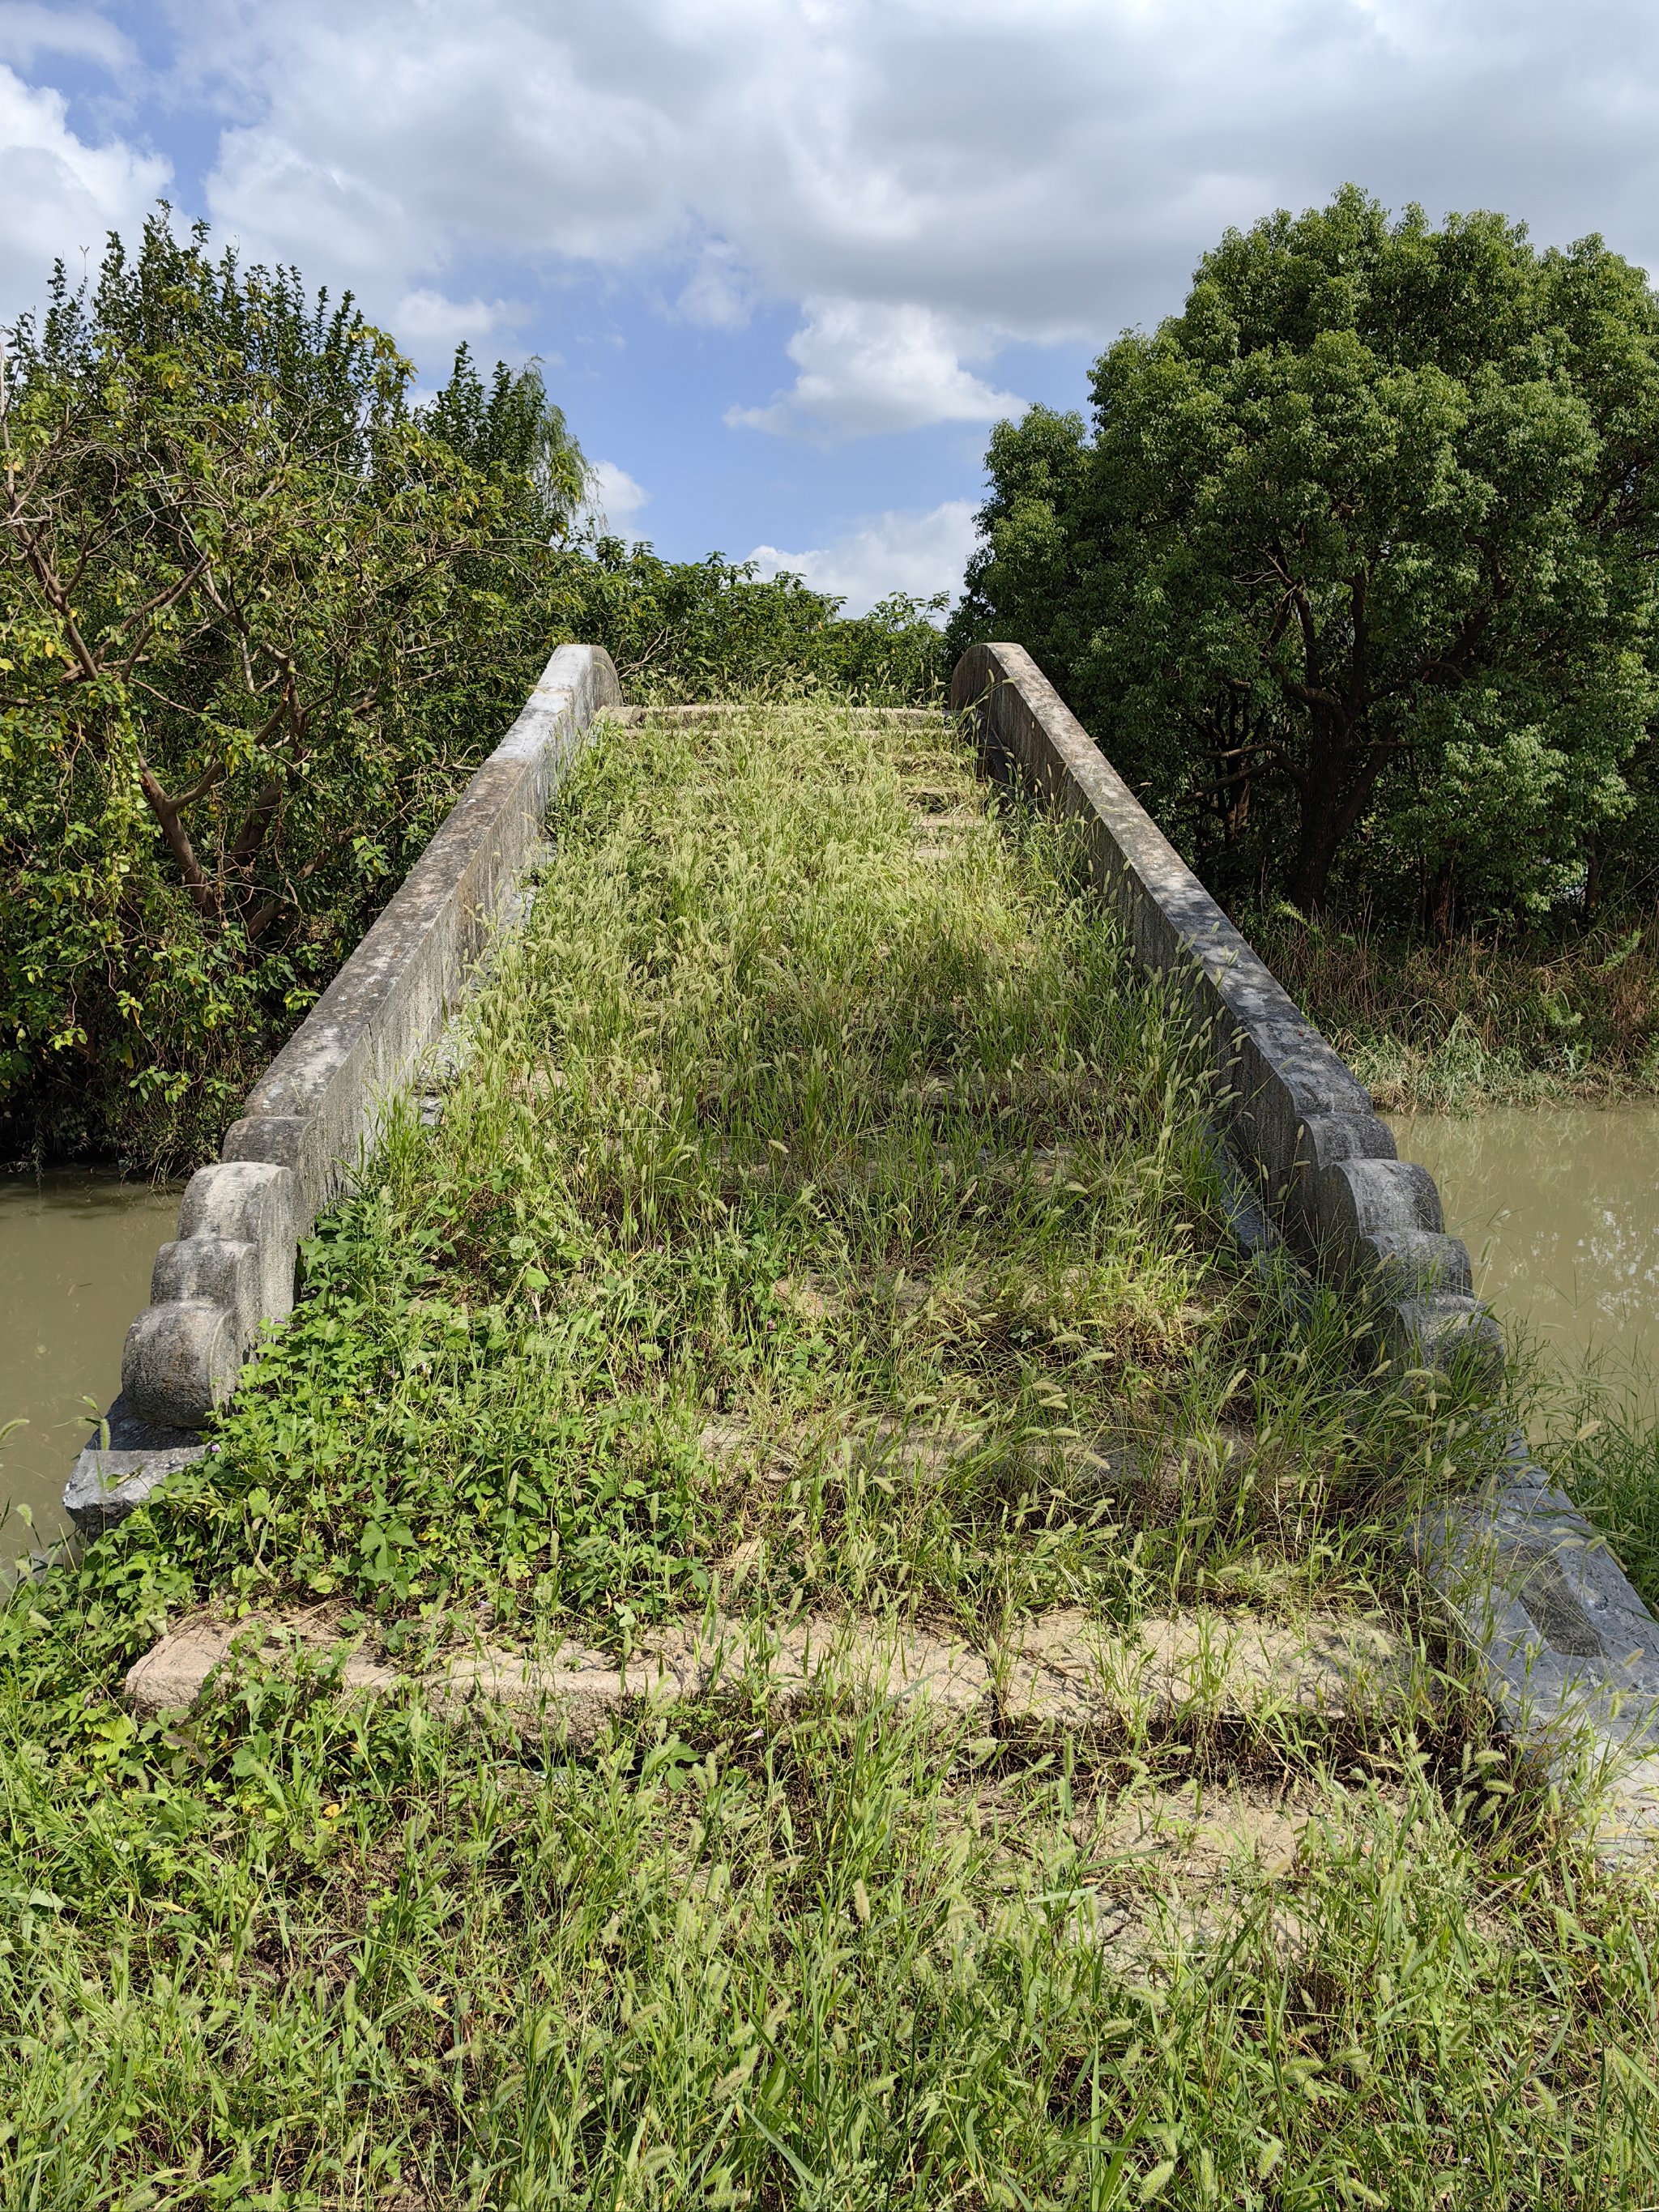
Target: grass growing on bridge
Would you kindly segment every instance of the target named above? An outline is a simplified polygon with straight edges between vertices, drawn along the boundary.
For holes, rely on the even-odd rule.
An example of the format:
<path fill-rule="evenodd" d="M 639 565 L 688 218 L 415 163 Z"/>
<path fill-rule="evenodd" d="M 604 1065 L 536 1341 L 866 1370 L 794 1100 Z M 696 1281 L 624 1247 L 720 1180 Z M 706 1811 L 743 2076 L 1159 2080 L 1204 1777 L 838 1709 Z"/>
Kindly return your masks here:
<path fill-rule="evenodd" d="M 613 734 L 581 770 L 530 927 L 479 1003 L 440 1127 L 396 1131 L 370 1188 L 319 1240 L 307 1302 L 222 1430 L 211 1472 L 0 1613 L 0 2199 L 37 2205 L 1226 2206 L 1640 2204 L 1659 2197 L 1650 1896 L 1592 1869 L 1423 1647 L 1388 1713 L 1132 1711 L 1109 1740 L 959 1729 L 823 1695 L 783 1720 L 736 1700 L 623 1716 L 591 1754 L 441 1718 L 412 1693 L 368 1706 L 248 1662 L 188 1719 L 140 1724 L 113 1693 L 166 1615 L 196 1603 L 331 1605 L 395 1661 L 463 1636 L 621 1649 L 667 1616 L 854 1614 L 914 1622 L 982 1647 L 1059 1606 L 1130 1631 L 1183 1609 L 1291 1622 L 1341 1607 L 1419 1637 L 1393 1547 L 1401 1514 L 1479 1450 L 1462 1409 L 1360 1389 L 1335 1310 L 1304 1318 L 1227 1248 L 1202 1134 L 1206 1094 L 1169 1011 L 1135 986 L 1060 832 L 985 811 L 967 759 L 945 734 L 808 708 Z M 1204 1842 L 1206 1820 L 1231 1806 L 1259 1848 Z"/>
<path fill-rule="evenodd" d="M 477 1012 L 469 1060 L 434 1133 L 405 1123 L 386 1148 L 379 1187 L 331 1227 L 313 1262 L 318 1296 L 226 1434 L 227 1466 L 205 1507 L 204 1553 L 256 1556 L 245 1580 L 411 1610 L 487 1584 L 499 1615 L 621 1623 L 701 1602 L 740 1552 L 749 1603 L 822 1595 L 973 1621 L 1079 1597 L 1122 1620 L 1205 1595 L 1297 1610 L 1396 1580 L 1377 1517 L 1402 1497 L 1401 1461 L 1461 1447 L 1452 1409 L 1434 1424 L 1353 1384 L 1350 1345 L 1335 1308 L 1289 1328 L 1226 1243 L 1203 1133 L 1208 1095 L 1170 1012 L 1133 982 L 1116 940 L 1055 829 L 984 814 L 965 756 L 940 737 L 799 711 L 711 730 L 647 727 L 595 754 L 559 822 L 560 848 L 530 928 Z"/>

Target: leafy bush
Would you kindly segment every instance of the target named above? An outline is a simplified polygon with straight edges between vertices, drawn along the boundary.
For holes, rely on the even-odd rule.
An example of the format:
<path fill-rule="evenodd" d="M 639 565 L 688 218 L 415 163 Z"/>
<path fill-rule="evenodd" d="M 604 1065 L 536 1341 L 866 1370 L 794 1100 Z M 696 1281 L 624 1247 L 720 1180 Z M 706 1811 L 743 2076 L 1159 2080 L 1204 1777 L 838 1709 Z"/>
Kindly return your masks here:
<path fill-rule="evenodd" d="M 118 1145 L 143 1158 L 188 1156 L 222 1122 L 271 1038 L 324 981 L 441 816 L 475 742 L 468 723 L 501 711 L 500 676 L 487 650 L 514 563 L 580 492 L 573 451 L 532 371 L 477 398 L 474 461 L 450 441 L 477 384 L 465 359 L 430 420 L 410 408 L 410 365 L 349 306 L 308 301 L 295 276 L 209 260 L 202 232 L 180 243 L 158 216 L 132 263 L 113 240 L 94 292 L 70 293 L 59 270 L 45 321 L 13 333 L 14 383 L 4 421 L 7 495 L 0 566 L 0 1088 L 14 1145 Z M 514 442 L 564 457 L 563 474 L 532 478 Z"/>
<path fill-rule="evenodd" d="M 605 538 L 566 556 L 562 579 L 579 611 L 580 635 L 610 650 L 629 696 L 651 705 L 750 696 L 788 696 L 823 690 L 870 703 L 901 704 L 928 697 L 942 687 L 950 667 L 942 635 L 928 617 L 944 605 L 894 593 L 863 617 L 842 617 L 839 600 L 811 590 L 787 572 L 759 580 L 751 564 L 729 562 L 718 552 L 698 562 L 666 562 L 648 545 Z"/>

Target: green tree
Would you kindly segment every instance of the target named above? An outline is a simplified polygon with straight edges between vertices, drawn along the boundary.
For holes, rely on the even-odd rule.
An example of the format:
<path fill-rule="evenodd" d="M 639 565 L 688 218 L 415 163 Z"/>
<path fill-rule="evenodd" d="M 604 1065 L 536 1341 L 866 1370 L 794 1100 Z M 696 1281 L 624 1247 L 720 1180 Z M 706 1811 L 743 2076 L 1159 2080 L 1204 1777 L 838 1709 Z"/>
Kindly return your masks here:
<path fill-rule="evenodd" d="M 450 801 L 459 756 L 477 757 L 502 612 L 535 574 L 544 634 L 557 611 L 544 574 L 549 532 L 568 523 L 580 489 L 580 462 L 533 372 L 482 388 L 467 360 L 428 413 L 410 406 L 411 366 L 350 305 L 307 298 L 296 275 L 210 259 L 204 230 L 176 239 L 163 210 L 131 260 L 113 239 L 95 288 L 71 291 L 58 270 L 46 318 L 12 332 L 0 517 L 0 1098 L 23 1143 L 118 1145 L 149 1158 L 188 1155 L 228 1118 L 251 1068 L 331 971 Z"/>
<path fill-rule="evenodd" d="M 945 671 L 944 638 L 932 618 L 943 609 L 944 595 L 927 602 L 894 593 L 861 617 L 845 617 L 839 599 L 814 591 L 791 572 L 760 579 L 752 563 L 730 562 L 718 552 L 693 562 L 666 562 L 649 545 L 603 535 L 561 564 L 562 583 L 580 611 L 573 616 L 584 639 L 606 647 L 629 696 L 655 703 L 827 690 L 868 703 L 900 704 L 934 696 L 942 689 Z"/>
<path fill-rule="evenodd" d="M 1415 897 L 1443 925 L 1455 896 L 1485 907 L 1540 908 L 1582 877 L 1588 839 L 1632 807 L 1630 765 L 1654 710 L 1656 459 L 1659 458 L 1659 307 L 1642 274 L 1595 240 L 1541 253 L 1499 216 L 1451 216 L 1436 231 L 1415 207 L 1396 219 L 1352 185 L 1325 208 L 1231 232 L 1201 261 L 1183 311 L 1150 335 L 1127 333 L 1095 364 L 1092 424 L 1038 409 L 994 434 L 982 535 L 952 641 L 1006 634 L 1030 646 L 1109 751 L 1228 891 L 1281 890 L 1317 912 L 1345 872 L 1384 898 Z"/>
<path fill-rule="evenodd" d="M 561 409 L 549 398 L 537 362 L 515 374 L 499 362 L 487 386 L 464 343 L 457 349 L 449 380 L 424 412 L 423 426 L 476 470 L 495 479 L 520 506 L 530 536 L 550 544 L 568 540 L 592 487 L 592 474 Z"/>

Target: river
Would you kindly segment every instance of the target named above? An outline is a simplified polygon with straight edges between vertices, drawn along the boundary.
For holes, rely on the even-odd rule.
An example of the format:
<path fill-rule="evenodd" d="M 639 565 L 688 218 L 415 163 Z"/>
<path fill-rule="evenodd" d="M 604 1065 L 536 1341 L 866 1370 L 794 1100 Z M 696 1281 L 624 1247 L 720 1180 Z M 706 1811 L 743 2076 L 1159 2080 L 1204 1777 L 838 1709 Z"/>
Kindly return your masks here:
<path fill-rule="evenodd" d="M 1659 1105 L 1648 1101 L 1604 1107 L 1500 1107 L 1468 1117 L 1390 1115 L 1401 1154 L 1429 1168 L 1440 1187 L 1449 1230 L 1467 1242 L 1474 1261 L 1476 1291 L 1554 1364 L 1574 1370 L 1590 1359 L 1610 1382 L 1629 1382 L 1644 1407 L 1659 1414 Z"/>
<path fill-rule="evenodd" d="M 91 1169 L 54 1169 L 40 1177 L 0 1177 L 0 1427 L 15 1419 L 27 1424 L 0 1439 L 0 1504 L 26 1504 L 34 1516 L 34 1534 L 11 1512 L 0 1525 L 0 1557 L 9 1559 L 64 1532 L 61 1494 L 76 1453 L 86 1437 L 87 1400 L 105 1410 L 118 1389 L 121 1354 L 127 1326 L 147 1303 L 155 1249 L 175 1232 L 179 1190 L 160 1189 Z"/>

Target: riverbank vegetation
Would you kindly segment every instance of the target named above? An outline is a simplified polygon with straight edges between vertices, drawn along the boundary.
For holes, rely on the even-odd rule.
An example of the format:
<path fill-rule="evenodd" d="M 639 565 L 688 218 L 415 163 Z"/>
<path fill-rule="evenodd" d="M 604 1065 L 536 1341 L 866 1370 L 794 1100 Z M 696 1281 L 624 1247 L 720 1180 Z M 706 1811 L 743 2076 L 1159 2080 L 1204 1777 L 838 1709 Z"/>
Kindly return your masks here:
<path fill-rule="evenodd" d="M 550 650 L 574 635 L 610 648 L 635 698 L 666 699 L 814 689 L 893 701 L 926 695 L 937 682 L 940 640 L 921 607 L 898 600 L 856 622 L 787 575 L 766 581 L 720 557 L 676 565 L 587 527 L 587 466 L 535 368 L 483 380 L 464 349 L 432 404 L 416 404 L 411 364 L 351 306 L 307 295 L 297 275 L 212 258 L 204 230 L 177 238 L 164 210 L 130 258 L 114 240 L 95 284 L 72 290 L 59 270 L 45 317 L 12 329 L 0 410 L 0 1158 L 105 1153 L 145 1169 L 187 1167 L 212 1151 L 252 1077 L 337 967 L 514 714 Z"/>
<path fill-rule="evenodd" d="M 865 722 L 820 708 L 610 732 L 574 778 L 529 924 L 473 1006 L 437 1127 L 398 1125 L 365 1188 L 307 1252 L 307 1295 L 219 1427 L 206 1465 L 0 1613 L 0 2195 L 40 2208 L 680 2205 L 1419 2208 L 1638 2207 L 1659 2195 L 1651 1885 L 1606 1872 L 1496 1736 L 1399 1573 L 1401 1517 L 1483 1467 L 1488 1430 L 1458 1398 L 1355 1388 L 1352 1317 L 1246 1264 L 1228 1242 L 1205 1136 L 1206 1091 L 1177 1020 L 1135 976 L 1060 825 L 990 816 L 968 752 L 940 726 Z M 585 1742 L 434 1699 L 418 1680 L 459 1655 L 545 1660 L 568 1640 L 614 1660 L 672 1629 L 720 1622 L 759 1658 L 669 1706 L 626 1701 Z M 191 1712 L 135 1713 L 119 1686 L 164 1625 L 201 1617 L 325 1620 L 394 1675 L 378 1698 L 343 1696 L 335 1664 L 232 1659 Z M 851 1681 L 769 1701 L 764 1655 L 806 1620 L 958 1646 L 1002 1669 L 970 1711 Z M 1202 1621 L 1208 1660 L 1127 1681 L 1087 1714 L 1018 1700 L 1005 1656 L 1053 1625 L 1166 1654 Z M 1230 1675 L 1231 1639 L 1337 1622 L 1379 1639 L 1381 1673 L 1334 1699 Z"/>
<path fill-rule="evenodd" d="M 1650 1612 L 1659 1618 L 1659 1427 L 1652 1414 L 1656 1398 L 1650 1369 L 1635 1378 L 1594 1370 L 1568 1378 L 1555 1378 L 1545 1395 L 1556 1416 L 1544 1431 L 1542 1457 L 1563 1486 L 1593 1522 Z"/>
<path fill-rule="evenodd" d="M 1368 1085 L 1382 1112 L 1468 1112 L 1485 1106 L 1576 1099 L 1603 1101 L 1659 1087 L 1659 922 L 1455 937 L 1443 943 L 1415 934 L 1310 922 L 1286 905 L 1271 913 L 1243 915 L 1246 932 L 1272 969 Z"/>
<path fill-rule="evenodd" d="M 1092 421 L 1039 407 L 993 433 L 982 533 L 951 641 L 1001 636 L 1026 644 L 1221 901 L 1286 962 L 1310 1010 L 1400 1103 L 1424 1104 L 1650 1082 L 1659 1028 L 1648 1013 L 1659 693 L 1659 606 L 1650 553 L 1659 491 L 1659 304 L 1644 274 L 1594 239 L 1543 252 L 1498 215 L 1395 217 L 1352 185 L 1326 207 L 1230 233 L 1200 264 L 1184 309 L 1151 333 L 1127 332 L 1094 366 Z M 1283 903 L 1311 926 L 1273 927 Z"/>

